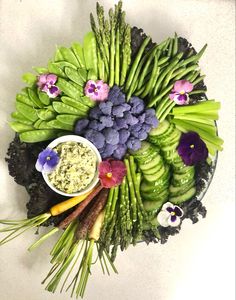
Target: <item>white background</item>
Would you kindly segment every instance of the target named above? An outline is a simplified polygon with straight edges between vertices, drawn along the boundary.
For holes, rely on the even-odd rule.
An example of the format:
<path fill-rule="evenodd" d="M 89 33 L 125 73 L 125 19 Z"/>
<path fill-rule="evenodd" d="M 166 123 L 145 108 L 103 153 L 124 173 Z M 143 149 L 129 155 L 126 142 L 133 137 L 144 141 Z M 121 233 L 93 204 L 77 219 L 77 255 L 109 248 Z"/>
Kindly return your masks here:
<path fill-rule="evenodd" d="M 214 179 L 203 201 L 208 210 L 207 218 L 192 226 L 190 222 L 185 221 L 181 233 L 171 238 L 166 245 L 140 245 L 118 255 L 116 265 L 119 270 L 119 276 L 104 277 L 99 268 L 95 267 L 93 276 L 89 282 L 85 299 L 90 300 L 130 299 L 167 300 L 209 300 L 234 299 L 234 257 L 235 245 L 234 222 L 235 138 L 234 123 L 235 83 L 235 26 L 234 22 L 235 12 L 234 1 L 226 0 L 123 0 L 129 24 L 141 26 L 152 36 L 154 41 L 159 42 L 176 31 L 180 35 L 186 37 L 198 50 L 207 42 L 209 46 L 201 61 L 202 71 L 207 75 L 208 97 L 219 99 L 223 104 L 220 112 L 219 133 L 225 141 L 224 150 L 219 156 L 218 164 Z M 31 66 L 44 66 L 52 55 L 56 44 L 69 46 L 72 41 L 80 40 L 89 29 L 89 13 L 95 9 L 95 0 L 0 0 L 0 150 L 0 219 L 25 217 L 25 205 L 28 197 L 24 189 L 16 184 L 8 174 L 7 166 L 4 160 L 8 145 L 15 134 L 8 128 L 7 121 L 14 108 L 15 94 L 22 88 L 21 75 L 31 70 Z M 49 268 L 49 252 L 53 242 L 48 242 L 31 254 L 25 250 L 36 239 L 32 231 L 0 248 L 0 300 L 28 300 L 70 299 L 69 295 L 51 295 L 39 284 Z M 115 1 L 104 0 L 100 2 L 108 9 Z"/>

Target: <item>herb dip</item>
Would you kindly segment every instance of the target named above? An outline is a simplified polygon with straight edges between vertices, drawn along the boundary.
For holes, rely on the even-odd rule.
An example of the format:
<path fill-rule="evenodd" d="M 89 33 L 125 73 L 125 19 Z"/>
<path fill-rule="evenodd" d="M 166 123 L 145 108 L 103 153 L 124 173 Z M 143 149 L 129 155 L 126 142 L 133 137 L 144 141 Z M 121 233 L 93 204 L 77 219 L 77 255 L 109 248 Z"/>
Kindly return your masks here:
<path fill-rule="evenodd" d="M 95 175 L 97 167 L 97 159 L 95 154 L 92 149 L 85 145 L 81 143 L 75 142 L 65 142 L 52 149 L 57 152 L 60 158 L 59 162 L 54 171 L 48 175 L 48 179 L 54 187 L 61 191 L 69 194 L 81 191 L 85 189 L 92 181 Z"/>

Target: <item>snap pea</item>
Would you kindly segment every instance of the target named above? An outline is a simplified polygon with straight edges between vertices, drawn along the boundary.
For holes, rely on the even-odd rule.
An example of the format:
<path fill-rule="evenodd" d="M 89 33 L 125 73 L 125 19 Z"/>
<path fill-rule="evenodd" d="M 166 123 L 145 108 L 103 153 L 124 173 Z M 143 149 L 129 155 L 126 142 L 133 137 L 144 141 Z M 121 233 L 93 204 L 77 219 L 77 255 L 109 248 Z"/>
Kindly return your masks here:
<path fill-rule="evenodd" d="M 42 108 L 44 107 L 44 105 L 40 100 L 34 88 L 34 90 L 31 88 L 29 88 L 27 89 L 30 100 L 33 102 L 35 107 Z"/>
<path fill-rule="evenodd" d="M 145 78 L 148 73 L 150 65 L 152 61 L 154 56 L 157 55 L 157 56 L 159 60 L 160 52 L 161 51 L 157 51 L 158 49 L 159 48 L 155 47 L 155 51 L 151 52 L 151 53 L 143 69 L 138 81 L 139 81 L 138 85 L 138 89 L 140 89 L 142 86 Z"/>
<path fill-rule="evenodd" d="M 17 94 L 16 97 L 16 101 L 23 103 L 29 106 L 34 107 L 34 103 L 30 100 L 28 94 L 27 96 L 23 94 Z"/>
<path fill-rule="evenodd" d="M 83 81 L 86 82 L 87 80 L 87 70 L 82 68 L 78 68 L 77 70 L 79 75 L 80 75 Z"/>
<path fill-rule="evenodd" d="M 39 129 L 40 124 L 44 121 L 40 119 L 38 119 L 37 121 L 36 119 L 36 123 L 35 121 L 33 125 L 35 129 Z"/>
<path fill-rule="evenodd" d="M 23 73 L 22 79 L 25 83 L 31 86 L 36 82 L 36 78 L 37 79 L 35 74 L 29 73 L 25 73 L 24 75 Z"/>
<path fill-rule="evenodd" d="M 83 96 L 84 95 L 84 91 L 83 87 L 72 81 L 69 81 L 68 79 L 68 81 L 78 92 L 80 96 Z"/>
<path fill-rule="evenodd" d="M 80 110 L 77 109 L 73 107 L 68 105 L 61 102 L 58 102 L 54 101 L 52 105 L 53 105 L 54 110 L 60 114 L 70 114 L 77 115 L 81 116 L 82 115 Z"/>
<path fill-rule="evenodd" d="M 141 96 L 141 98 L 143 98 L 147 96 L 150 92 L 153 85 L 156 81 L 160 71 L 160 69 L 161 68 L 157 67 L 158 63 L 158 59 L 156 55 L 154 58 L 154 63 L 153 68 L 150 79 L 144 91 Z"/>
<path fill-rule="evenodd" d="M 80 65 L 80 68 L 84 68 L 86 67 L 85 65 L 85 61 L 84 57 L 83 50 L 82 46 L 78 43 L 73 43 L 71 47 L 71 48 L 73 51 Z"/>
<path fill-rule="evenodd" d="M 51 104 L 49 103 L 51 102 L 49 97 L 46 93 L 39 90 L 37 91 L 38 95 L 38 96 L 40 100 L 43 104 L 47 106 L 47 105 Z"/>
<path fill-rule="evenodd" d="M 55 62 L 64 60 L 63 56 L 59 47 L 57 47 L 54 57 L 54 60 Z"/>
<path fill-rule="evenodd" d="M 97 45 L 95 36 L 93 32 L 89 32 L 85 35 L 84 39 L 83 50 L 85 61 L 87 71 L 89 69 L 94 69 L 96 75 L 97 77 Z"/>
<path fill-rule="evenodd" d="M 84 114 L 88 113 L 89 107 L 83 104 L 81 100 L 75 100 L 69 97 L 64 96 L 62 97 L 61 98 L 62 102 L 66 104 L 67 105 L 71 106 L 81 111 L 81 113 L 85 113 Z"/>
<path fill-rule="evenodd" d="M 48 126 L 48 121 L 43 121 L 42 119 L 42 122 L 38 125 L 38 129 L 51 129 L 52 128 L 49 124 Z"/>
<path fill-rule="evenodd" d="M 21 141 L 31 143 L 44 141 L 52 139 L 56 137 L 59 131 L 58 130 L 50 129 L 45 129 L 43 130 L 34 130 L 21 133 L 20 134 L 19 136 Z"/>
<path fill-rule="evenodd" d="M 195 79 L 192 83 L 194 85 L 195 85 L 200 82 L 205 78 L 205 75 L 203 75 Z"/>
<path fill-rule="evenodd" d="M 97 74 L 94 69 L 89 69 L 88 72 L 88 78 L 91 80 L 97 80 L 98 79 Z"/>
<path fill-rule="evenodd" d="M 62 78 L 58 78 L 57 83 L 57 85 L 61 91 L 72 98 L 76 99 L 80 97 L 81 96 L 81 92 L 76 88 L 75 88 L 73 84 L 72 85 L 70 80 L 70 82 L 63 79 Z"/>
<path fill-rule="evenodd" d="M 126 83 L 126 91 L 128 90 L 131 84 L 136 71 L 138 67 L 138 65 L 141 59 L 146 47 L 150 41 L 151 39 L 150 37 L 146 37 L 141 46 L 135 58 L 129 73 Z"/>
<path fill-rule="evenodd" d="M 11 117 L 20 123 L 26 124 L 27 125 L 31 125 L 32 123 L 33 122 L 24 117 L 24 115 L 23 115 L 17 111 L 16 111 L 12 113 L 11 116 Z"/>
<path fill-rule="evenodd" d="M 51 62 L 49 62 L 48 65 L 48 70 L 49 72 L 54 74 L 58 76 L 63 78 L 67 78 L 67 77 L 64 72 L 63 72 L 61 68 L 57 67 L 59 66 L 55 64 L 57 63 Z"/>
<path fill-rule="evenodd" d="M 56 118 L 58 121 L 64 124 L 65 124 L 69 125 L 74 126 L 76 121 L 81 118 L 75 115 L 71 115 L 61 114 L 62 115 L 58 115 Z"/>
<path fill-rule="evenodd" d="M 61 47 L 59 48 L 62 55 L 65 61 L 66 61 L 77 67 L 80 67 L 80 65 L 75 55 L 71 49 L 69 48 L 63 47 Z"/>
<path fill-rule="evenodd" d="M 49 120 L 55 119 L 56 113 L 51 111 L 52 110 L 46 109 L 41 109 L 36 113 L 38 113 L 38 117 L 42 120 L 47 121 L 51 121 Z"/>
<path fill-rule="evenodd" d="M 176 32 L 175 31 L 174 42 L 172 50 L 172 56 L 175 56 L 177 54 L 178 50 L 178 37 Z"/>
<path fill-rule="evenodd" d="M 21 113 L 23 116 L 29 120 L 33 121 L 34 122 L 38 119 L 37 112 L 37 110 L 25 104 L 20 102 L 16 102 L 16 107 L 17 111 Z"/>
<path fill-rule="evenodd" d="M 46 123 L 50 126 L 52 127 L 50 128 L 60 129 L 69 131 L 73 131 L 73 126 L 68 124 L 62 123 L 59 121 L 55 119 L 56 120 L 52 120 Z"/>
<path fill-rule="evenodd" d="M 37 72 L 37 73 L 41 75 L 42 74 L 48 73 L 48 69 L 44 67 L 32 67 L 33 70 Z"/>
<path fill-rule="evenodd" d="M 87 107 L 93 108 L 96 104 L 96 102 L 91 100 L 89 97 L 85 96 L 79 98 L 80 100 L 83 104 L 89 106 Z"/>
<path fill-rule="evenodd" d="M 66 67 L 65 68 L 65 73 L 69 79 L 81 86 L 83 87 L 85 82 L 81 77 L 78 72 L 79 71 L 72 69 L 74 68 Z"/>
<path fill-rule="evenodd" d="M 64 71 L 65 67 L 69 67 L 75 70 L 77 70 L 77 67 L 71 63 L 67 61 L 63 61 L 65 60 L 61 61 L 55 62 L 53 64 L 58 67 L 65 73 Z"/>
<path fill-rule="evenodd" d="M 30 125 L 25 124 L 18 122 L 10 122 L 9 124 L 10 126 L 14 131 L 19 133 L 32 130 L 35 129 Z"/>

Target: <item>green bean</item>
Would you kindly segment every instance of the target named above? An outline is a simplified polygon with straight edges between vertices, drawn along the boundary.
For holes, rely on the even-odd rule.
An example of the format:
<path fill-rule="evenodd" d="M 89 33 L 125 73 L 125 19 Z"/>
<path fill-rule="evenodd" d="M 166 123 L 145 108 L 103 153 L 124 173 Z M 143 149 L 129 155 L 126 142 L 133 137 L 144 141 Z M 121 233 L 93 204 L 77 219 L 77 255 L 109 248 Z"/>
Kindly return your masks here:
<path fill-rule="evenodd" d="M 178 52 L 178 37 L 176 32 L 175 31 L 174 42 L 172 52 L 172 56 L 175 56 Z"/>
<path fill-rule="evenodd" d="M 36 91 L 31 88 L 29 88 L 27 89 L 30 100 L 33 102 L 35 107 L 42 108 L 44 107 L 44 105 L 40 100 L 37 93 L 36 92 Z"/>
<path fill-rule="evenodd" d="M 83 50 L 82 46 L 78 43 L 73 43 L 71 47 L 71 48 L 73 51 L 79 63 L 79 67 L 81 68 L 85 68 L 86 67 L 85 65 L 85 61 L 84 57 Z"/>
<path fill-rule="evenodd" d="M 65 104 L 61 102 L 57 102 L 55 100 L 52 104 L 55 111 L 60 114 L 71 114 L 80 116 L 82 115 L 80 110 L 77 109 L 71 106 Z"/>
<path fill-rule="evenodd" d="M 176 81 L 177 80 L 183 79 L 184 77 L 185 76 L 189 73 L 196 69 L 198 66 L 199 65 L 194 64 L 196 65 L 193 65 L 187 68 L 182 72 L 180 73 L 174 78 L 172 79 Z"/>
<path fill-rule="evenodd" d="M 191 78 L 189 78 L 189 81 L 192 82 L 199 76 L 201 71 L 199 70 L 194 72 L 193 73 L 193 74 Z"/>
<path fill-rule="evenodd" d="M 151 91 L 151 89 L 153 86 L 153 85 L 156 81 L 160 71 L 160 69 L 161 68 L 157 67 L 158 63 L 158 59 L 156 55 L 154 58 L 154 63 L 153 68 L 150 79 L 144 91 L 141 96 L 141 98 L 143 98 L 147 96 Z"/>
<path fill-rule="evenodd" d="M 48 105 L 51 103 L 49 96 L 44 92 L 42 92 L 39 90 L 37 91 L 38 95 L 38 96 L 41 102 L 42 103 L 47 106 Z"/>
<path fill-rule="evenodd" d="M 38 118 L 38 117 L 37 113 L 35 109 L 23 103 L 17 102 L 16 103 L 16 107 L 17 111 L 19 111 L 23 116 L 29 120 L 33 121 L 34 123 Z"/>
<path fill-rule="evenodd" d="M 157 103 L 172 90 L 173 86 L 173 83 L 170 84 L 158 94 L 155 98 L 155 103 Z M 154 101 L 153 99 L 152 102 Z M 150 107 L 149 104 L 148 106 Z"/>
<path fill-rule="evenodd" d="M 205 50 L 207 46 L 207 44 L 204 45 L 204 46 L 197 54 L 190 57 L 185 60 L 184 59 L 181 63 L 181 66 L 184 66 L 190 63 L 196 62 L 199 61 L 199 60 L 205 51 Z"/>
<path fill-rule="evenodd" d="M 34 107 L 34 104 L 31 100 L 28 95 L 26 96 L 22 94 L 17 94 L 16 97 L 16 101 L 23 103 L 29 106 Z"/>
<path fill-rule="evenodd" d="M 172 69 L 166 76 L 163 82 L 161 91 L 163 91 L 163 89 L 165 89 L 169 83 L 175 70 L 176 70 L 176 67 Z"/>
<path fill-rule="evenodd" d="M 52 127 L 50 128 L 60 129 L 69 131 L 73 131 L 73 126 L 68 124 L 62 123 L 60 121 L 56 120 L 52 120 L 46 123 L 50 126 Z"/>
<path fill-rule="evenodd" d="M 144 91 L 146 87 L 146 85 L 142 85 L 144 86 L 139 89 L 140 90 L 135 91 L 134 95 L 136 96 L 140 96 Z"/>
<path fill-rule="evenodd" d="M 70 83 L 72 82 L 69 82 L 61 78 L 60 77 L 57 81 L 57 85 L 62 92 L 64 92 L 64 93 L 72 98 L 76 99 L 80 97 L 81 96 L 81 92 L 77 89 L 75 88 L 73 84 Z"/>
<path fill-rule="evenodd" d="M 168 49 L 167 56 L 170 57 L 172 56 L 172 51 L 174 44 L 174 39 L 171 39 L 169 44 Z"/>
<path fill-rule="evenodd" d="M 168 38 L 162 42 L 158 45 L 157 45 L 159 50 L 162 50 L 166 45 L 169 41 L 169 38 Z"/>
<path fill-rule="evenodd" d="M 176 77 L 184 71 L 186 70 L 186 67 L 181 67 L 179 68 L 172 73 L 171 79 Z"/>
<path fill-rule="evenodd" d="M 40 119 L 39 118 L 36 122 L 35 121 L 33 125 L 35 129 L 39 129 L 40 124 L 44 121 Z"/>
<path fill-rule="evenodd" d="M 138 65 L 141 59 L 146 47 L 150 41 L 151 39 L 150 37 L 146 37 L 146 38 L 139 49 L 139 50 L 136 56 L 131 68 L 127 79 L 125 89 L 126 87 L 126 91 L 128 90 L 131 84 L 136 71 L 138 67 Z"/>
<path fill-rule="evenodd" d="M 42 120 L 47 121 L 49 121 L 55 118 L 56 117 L 56 113 L 51 111 L 52 110 L 46 109 L 40 109 L 37 113 L 39 118 Z"/>
<path fill-rule="evenodd" d="M 190 80 L 192 77 L 194 73 L 194 71 L 192 71 L 188 73 L 184 78 L 185 80 L 190 81 Z"/>
<path fill-rule="evenodd" d="M 162 50 L 163 53 L 167 50 L 171 41 L 171 38 L 168 38 L 167 41 L 163 47 Z"/>
<path fill-rule="evenodd" d="M 31 125 L 32 123 L 33 122 L 24 117 L 24 115 L 23 115 L 17 111 L 15 113 L 14 111 L 11 115 L 11 117 L 20 123 L 26 124 L 27 125 Z"/>
<path fill-rule="evenodd" d="M 26 142 L 31 143 L 44 141 L 52 139 L 57 135 L 58 131 L 59 130 L 50 129 L 44 130 L 34 130 L 21 133 L 20 134 L 20 139 L 22 142 Z"/>
<path fill-rule="evenodd" d="M 82 101 L 79 100 L 82 98 L 75 100 L 69 97 L 63 96 L 62 98 L 61 96 L 61 101 L 67 105 L 71 106 L 81 111 L 81 113 L 86 113 L 84 114 L 88 113 L 89 107 L 85 105 L 84 105 Z"/>
<path fill-rule="evenodd" d="M 169 97 L 169 95 L 165 97 L 160 103 L 157 107 L 156 110 L 156 115 L 158 116 L 160 115 L 160 111 L 162 111 L 163 107 L 165 107 L 166 104 L 172 101 L 171 100 Z"/>
<path fill-rule="evenodd" d="M 85 61 L 87 71 L 89 69 L 94 69 L 96 75 L 97 77 L 97 45 L 95 36 L 93 32 L 90 32 L 86 34 L 84 38 L 83 50 Z"/>
<path fill-rule="evenodd" d="M 189 95 L 200 94 L 205 94 L 206 92 L 206 90 L 193 90 L 193 91 L 189 93 Z"/>
<path fill-rule="evenodd" d="M 164 120 L 168 114 L 175 105 L 176 104 L 175 102 L 170 100 L 171 101 L 167 102 L 165 106 L 164 105 L 161 111 L 160 109 L 159 115 L 158 113 L 157 117 L 159 120 L 159 122 L 165 121 Z"/>
<path fill-rule="evenodd" d="M 62 70 L 62 69 L 57 66 L 56 63 L 50 62 L 48 64 L 48 70 L 49 72 L 54 74 L 58 76 L 63 78 L 67 78 L 67 77 L 63 71 Z"/>
<path fill-rule="evenodd" d="M 56 118 L 58 121 L 64 124 L 65 124 L 73 126 L 75 125 L 75 122 L 81 117 L 79 117 L 75 115 L 61 114 L 62 115 L 58 115 Z"/>
<path fill-rule="evenodd" d="M 10 122 L 9 124 L 12 129 L 16 132 L 21 133 L 27 131 L 33 130 L 34 128 L 30 125 L 25 124 L 18 122 Z"/>
<path fill-rule="evenodd" d="M 205 75 L 203 75 L 199 77 L 192 82 L 193 85 L 195 85 L 200 82 L 205 78 Z"/>

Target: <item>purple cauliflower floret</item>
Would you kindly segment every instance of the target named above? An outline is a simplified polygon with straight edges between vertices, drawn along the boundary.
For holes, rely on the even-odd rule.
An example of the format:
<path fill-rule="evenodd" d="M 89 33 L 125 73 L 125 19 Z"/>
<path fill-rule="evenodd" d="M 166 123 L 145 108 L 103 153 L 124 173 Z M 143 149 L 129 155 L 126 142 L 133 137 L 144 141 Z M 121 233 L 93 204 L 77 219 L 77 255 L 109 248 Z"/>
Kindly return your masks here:
<path fill-rule="evenodd" d="M 132 108 L 131 107 L 128 103 L 124 103 L 120 105 L 123 107 L 124 111 L 128 111 Z"/>
<path fill-rule="evenodd" d="M 141 144 L 140 140 L 134 137 L 130 137 L 127 143 L 128 150 L 129 149 L 135 151 L 136 151 L 141 148 Z"/>
<path fill-rule="evenodd" d="M 104 125 L 102 126 L 109 128 L 107 127 L 112 127 L 113 125 L 113 121 L 111 117 L 112 116 L 103 116 L 100 118 L 100 122 Z"/>
<path fill-rule="evenodd" d="M 104 124 L 103 124 L 96 120 L 92 120 L 92 122 L 91 120 L 88 126 L 88 128 L 93 129 L 99 131 L 103 130 L 105 128 Z"/>
<path fill-rule="evenodd" d="M 93 119 L 97 119 L 97 120 L 102 116 L 102 112 L 99 107 L 100 106 L 95 106 L 95 107 L 91 109 L 89 113 L 89 117 Z"/>
<path fill-rule="evenodd" d="M 146 131 L 148 133 L 149 133 L 152 127 L 152 125 L 144 123 L 142 126 L 142 129 Z"/>
<path fill-rule="evenodd" d="M 156 128 L 158 125 L 158 121 L 156 117 L 155 110 L 153 109 L 147 109 L 146 112 L 145 123 L 151 125 L 152 125 L 153 128 Z"/>
<path fill-rule="evenodd" d="M 121 129 L 119 132 L 119 140 L 120 144 L 125 144 L 127 141 L 130 135 L 130 131 L 129 131 L 126 129 Z"/>
<path fill-rule="evenodd" d="M 124 116 L 124 111 L 125 113 L 126 109 L 125 107 L 121 105 L 116 105 L 118 106 L 113 106 L 112 111 L 112 115 L 116 117 L 120 117 L 119 118 Z"/>
<path fill-rule="evenodd" d="M 133 130 L 132 135 L 142 141 L 143 140 L 144 140 L 148 137 L 148 133 L 143 129 L 139 130 L 141 131 L 134 131 Z"/>
<path fill-rule="evenodd" d="M 146 114 L 144 113 L 138 116 L 139 122 L 139 123 L 143 124 L 145 122 Z"/>
<path fill-rule="evenodd" d="M 102 132 L 105 138 L 106 142 L 112 145 L 117 145 L 119 142 L 119 134 L 117 130 L 111 128 L 107 128 L 102 131 Z"/>
<path fill-rule="evenodd" d="M 128 129 L 128 124 L 127 124 L 125 119 L 123 118 L 116 118 L 116 121 L 114 123 L 114 129 L 118 130 L 123 129 Z"/>
<path fill-rule="evenodd" d="M 114 151 L 113 156 L 115 158 L 119 160 L 121 160 L 125 155 L 127 151 L 127 146 L 123 144 L 119 144 L 116 150 Z"/>
<path fill-rule="evenodd" d="M 118 145 L 105 144 L 105 146 L 103 148 L 102 154 L 102 158 L 106 158 L 111 157 L 115 150 L 116 150 L 117 146 Z"/>
<path fill-rule="evenodd" d="M 135 115 L 137 115 L 141 114 L 144 110 L 145 107 L 144 104 L 143 100 L 137 97 L 131 97 L 131 99 L 129 103 L 130 103 L 131 107 L 131 113 Z"/>
<path fill-rule="evenodd" d="M 131 112 L 128 111 L 124 113 L 124 119 L 128 125 L 132 125 L 131 126 L 136 124 L 139 122 L 138 118 L 134 117 L 136 116 L 133 116 Z"/>
<path fill-rule="evenodd" d="M 104 115 L 111 115 L 112 108 L 113 104 L 111 101 L 104 101 L 106 102 L 101 102 L 99 105 L 100 110 L 101 110 Z"/>
<path fill-rule="evenodd" d="M 130 127 L 130 131 L 131 133 L 135 132 L 139 132 L 141 130 L 142 126 L 142 124 L 138 124 L 134 125 Z"/>
<path fill-rule="evenodd" d="M 75 134 L 79 135 L 83 133 L 85 128 L 88 126 L 89 122 L 89 120 L 87 119 L 81 119 L 79 120 L 78 120 L 75 126 L 74 133 L 75 131 Z"/>
<path fill-rule="evenodd" d="M 105 140 L 105 138 L 103 134 L 97 131 L 92 129 L 87 129 L 89 130 L 86 130 L 84 137 L 85 135 L 85 139 L 86 138 L 91 142 L 99 149 L 100 149 L 104 146 Z"/>

